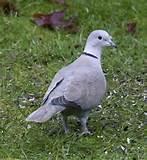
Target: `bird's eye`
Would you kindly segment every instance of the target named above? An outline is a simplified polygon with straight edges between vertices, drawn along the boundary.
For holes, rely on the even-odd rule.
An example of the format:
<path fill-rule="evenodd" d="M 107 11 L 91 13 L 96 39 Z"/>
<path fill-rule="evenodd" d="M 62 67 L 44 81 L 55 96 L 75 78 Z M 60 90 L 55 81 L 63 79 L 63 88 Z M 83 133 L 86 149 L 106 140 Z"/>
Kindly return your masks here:
<path fill-rule="evenodd" d="M 98 36 L 98 39 L 101 40 L 103 38 L 100 36 Z"/>

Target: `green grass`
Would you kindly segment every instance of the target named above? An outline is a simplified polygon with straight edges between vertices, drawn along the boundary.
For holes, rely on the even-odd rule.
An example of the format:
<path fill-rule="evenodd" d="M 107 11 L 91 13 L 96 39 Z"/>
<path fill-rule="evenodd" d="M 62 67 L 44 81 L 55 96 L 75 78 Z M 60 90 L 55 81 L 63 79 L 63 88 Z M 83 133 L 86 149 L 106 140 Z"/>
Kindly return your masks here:
<path fill-rule="evenodd" d="M 88 160 L 145 160 L 145 134 L 144 126 L 145 124 L 145 106 L 143 98 L 145 75 L 145 57 L 147 50 L 147 29 L 146 12 L 147 4 L 145 0 L 126 0 L 122 1 L 118 0 L 109 1 L 95 0 L 88 1 L 84 0 L 76 0 L 68 2 L 67 17 L 73 15 L 78 18 L 80 31 L 75 34 L 70 34 L 61 30 L 53 31 L 38 27 L 30 22 L 31 15 L 36 12 L 49 12 L 62 9 L 62 6 L 55 4 L 51 4 L 44 0 L 31 1 L 15 0 L 20 12 L 20 17 L 0 15 L 0 20 L 0 113 L 0 159 L 12 160 L 16 159 L 27 160 L 79 160 L 83 159 Z M 118 45 L 118 50 L 105 49 L 102 60 L 103 67 L 106 74 L 108 85 L 108 96 L 103 101 L 101 111 L 94 110 L 90 115 L 88 127 L 94 132 L 94 136 L 82 137 L 78 136 L 79 131 L 78 126 L 73 118 L 70 119 L 71 131 L 70 135 L 65 135 L 60 121 L 60 114 L 44 124 L 39 124 L 27 123 L 25 119 L 32 111 L 39 107 L 43 96 L 51 80 L 58 69 L 74 60 L 81 53 L 87 37 L 90 31 L 101 28 L 109 31 Z M 133 21 L 137 22 L 137 33 L 133 35 L 126 33 L 126 23 Z M 78 48 L 74 46 L 80 44 Z M 32 97 L 36 99 L 31 101 Z"/>

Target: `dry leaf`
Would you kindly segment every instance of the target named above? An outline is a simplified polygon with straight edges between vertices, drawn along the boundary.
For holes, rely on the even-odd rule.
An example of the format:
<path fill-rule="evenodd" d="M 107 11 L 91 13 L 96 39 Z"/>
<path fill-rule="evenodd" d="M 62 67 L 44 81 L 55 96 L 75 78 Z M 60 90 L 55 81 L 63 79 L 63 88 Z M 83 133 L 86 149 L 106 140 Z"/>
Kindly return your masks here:
<path fill-rule="evenodd" d="M 12 13 L 17 13 L 18 11 L 16 8 L 16 7 L 13 3 L 8 0 L 0 0 L 0 7 L 5 14 L 8 15 Z"/>
<path fill-rule="evenodd" d="M 65 13 L 64 11 L 57 11 L 49 14 L 35 13 L 33 16 L 33 22 L 34 22 L 39 26 L 48 27 L 52 29 L 62 28 L 70 32 L 75 32 L 77 31 L 77 27 L 75 21 L 76 20 L 72 17 L 67 20 L 64 19 Z"/>
<path fill-rule="evenodd" d="M 137 33 L 136 32 L 137 23 L 135 22 L 131 22 L 127 23 L 127 32 L 133 34 Z"/>

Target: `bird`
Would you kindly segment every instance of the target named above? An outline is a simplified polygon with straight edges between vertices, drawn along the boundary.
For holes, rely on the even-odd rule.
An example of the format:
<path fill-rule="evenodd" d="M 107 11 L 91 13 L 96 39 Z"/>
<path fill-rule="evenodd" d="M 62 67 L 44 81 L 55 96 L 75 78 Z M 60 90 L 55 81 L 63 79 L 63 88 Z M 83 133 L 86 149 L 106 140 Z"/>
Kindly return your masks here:
<path fill-rule="evenodd" d="M 51 118 L 58 113 L 61 113 L 62 117 L 63 126 L 65 133 L 69 133 L 68 117 L 72 115 L 78 118 L 80 122 L 81 126 L 81 135 L 91 134 L 87 126 L 88 116 L 89 118 L 89 112 L 94 108 L 101 104 L 101 100 L 102 100 L 105 94 L 106 90 L 106 79 L 102 69 L 101 62 L 101 57 L 103 48 L 108 47 L 112 47 L 116 48 L 116 44 L 113 42 L 112 38 L 107 31 L 103 30 L 93 30 L 89 35 L 86 41 L 85 47 L 82 53 L 75 61 L 59 70 L 55 75 L 45 94 L 40 108 L 31 113 L 26 119 L 26 121 L 36 122 L 41 123 L 45 122 Z"/>

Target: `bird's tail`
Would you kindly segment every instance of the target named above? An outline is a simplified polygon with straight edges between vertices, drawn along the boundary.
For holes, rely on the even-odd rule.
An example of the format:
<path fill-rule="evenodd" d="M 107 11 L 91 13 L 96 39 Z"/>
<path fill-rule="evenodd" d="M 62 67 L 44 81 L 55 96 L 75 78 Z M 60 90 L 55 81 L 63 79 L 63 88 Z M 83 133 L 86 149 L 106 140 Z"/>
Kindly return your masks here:
<path fill-rule="evenodd" d="M 59 112 L 63 111 L 65 108 L 61 106 L 53 105 L 49 104 L 47 105 L 48 104 L 42 106 L 32 113 L 26 118 L 26 121 L 39 122 L 37 123 L 46 122 L 48 120 L 54 115 Z"/>

